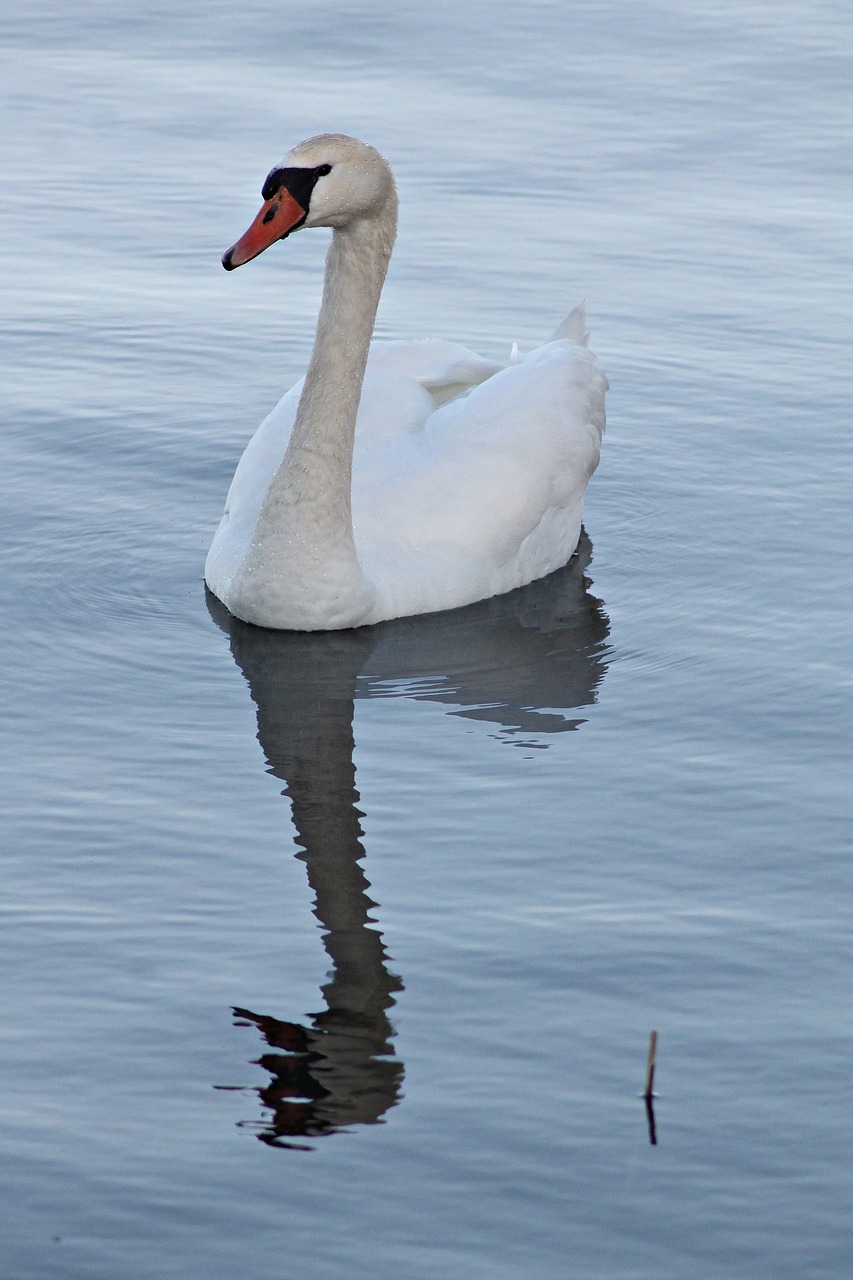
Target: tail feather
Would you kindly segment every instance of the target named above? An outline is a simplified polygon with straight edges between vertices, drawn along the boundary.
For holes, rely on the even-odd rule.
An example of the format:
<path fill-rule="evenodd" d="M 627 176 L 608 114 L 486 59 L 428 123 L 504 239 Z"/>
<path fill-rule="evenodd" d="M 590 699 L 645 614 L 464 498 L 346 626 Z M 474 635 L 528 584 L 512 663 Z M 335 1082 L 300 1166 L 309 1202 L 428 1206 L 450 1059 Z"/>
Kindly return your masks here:
<path fill-rule="evenodd" d="M 566 317 L 553 333 L 548 341 L 568 340 L 584 346 L 588 344 L 589 335 L 586 326 L 585 304 L 581 303 Z"/>

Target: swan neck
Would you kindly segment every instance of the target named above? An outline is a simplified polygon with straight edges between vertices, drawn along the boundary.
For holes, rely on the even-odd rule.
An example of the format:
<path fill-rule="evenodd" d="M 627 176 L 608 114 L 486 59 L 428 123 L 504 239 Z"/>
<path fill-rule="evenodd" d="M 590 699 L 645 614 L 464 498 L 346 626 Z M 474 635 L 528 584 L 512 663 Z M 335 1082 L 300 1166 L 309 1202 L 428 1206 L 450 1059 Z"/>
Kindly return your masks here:
<path fill-rule="evenodd" d="M 393 244 L 394 223 L 390 229 L 379 220 L 364 221 L 334 232 L 327 256 L 323 295 L 314 345 L 288 451 L 292 457 L 307 450 L 318 458 L 329 457 L 342 464 L 336 476 L 349 508 L 352 452 L 358 407 L 374 324 Z"/>

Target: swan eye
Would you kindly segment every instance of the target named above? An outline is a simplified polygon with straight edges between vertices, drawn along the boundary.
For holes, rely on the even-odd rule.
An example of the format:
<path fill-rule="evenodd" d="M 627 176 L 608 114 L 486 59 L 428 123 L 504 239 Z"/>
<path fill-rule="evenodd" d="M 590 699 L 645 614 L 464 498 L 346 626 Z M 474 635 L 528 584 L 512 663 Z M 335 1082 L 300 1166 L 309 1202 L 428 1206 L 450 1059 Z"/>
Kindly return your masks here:
<path fill-rule="evenodd" d="M 331 171 L 332 167 L 329 163 L 324 163 L 316 168 L 315 171 L 317 178 L 328 175 Z"/>

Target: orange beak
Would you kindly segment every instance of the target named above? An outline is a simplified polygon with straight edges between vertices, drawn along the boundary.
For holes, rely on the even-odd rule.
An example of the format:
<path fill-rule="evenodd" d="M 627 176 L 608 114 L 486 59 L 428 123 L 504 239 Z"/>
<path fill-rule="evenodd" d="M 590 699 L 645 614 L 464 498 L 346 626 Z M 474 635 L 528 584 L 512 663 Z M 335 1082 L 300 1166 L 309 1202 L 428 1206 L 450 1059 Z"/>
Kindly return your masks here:
<path fill-rule="evenodd" d="M 256 257 L 274 242 L 284 237 L 297 227 L 306 217 L 307 211 L 282 185 L 271 200 L 264 203 L 251 225 L 238 241 L 227 250 L 221 259 L 223 267 L 230 271 Z"/>

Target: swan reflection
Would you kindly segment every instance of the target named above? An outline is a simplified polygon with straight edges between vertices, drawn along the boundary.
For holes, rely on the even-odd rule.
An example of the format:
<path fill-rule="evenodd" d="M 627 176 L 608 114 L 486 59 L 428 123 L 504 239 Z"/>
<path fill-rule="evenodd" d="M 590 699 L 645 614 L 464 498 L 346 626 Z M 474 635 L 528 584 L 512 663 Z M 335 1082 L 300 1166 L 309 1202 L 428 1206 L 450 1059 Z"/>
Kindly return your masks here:
<path fill-rule="evenodd" d="M 403 984 L 389 969 L 384 945 L 370 914 L 375 908 L 361 863 L 365 855 L 355 779 L 353 722 L 355 699 L 400 696 L 446 704 L 452 714 L 490 723 L 503 741 L 544 748 L 553 734 L 577 729 L 584 721 L 576 712 L 593 704 L 608 661 L 608 621 L 584 574 L 592 549 L 584 534 L 577 553 L 564 569 L 518 591 L 451 612 L 390 622 L 359 630 L 324 633 L 277 632 L 249 626 L 237 620 L 209 593 L 210 615 L 229 636 L 233 657 L 244 675 L 257 710 L 258 737 L 270 772 L 284 783 L 283 793 L 290 799 L 300 859 L 304 860 L 332 971 L 322 991 L 326 1007 L 303 1025 L 235 1006 L 235 1024 L 256 1029 L 270 1050 L 256 1060 L 272 1077 L 257 1092 L 265 1118 L 252 1124 L 259 1138 L 270 1145 L 294 1146 L 298 1137 L 317 1137 L 359 1124 L 376 1123 L 399 1100 L 404 1066 L 393 1054 L 393 1029 L 387 1014 Z"/>

